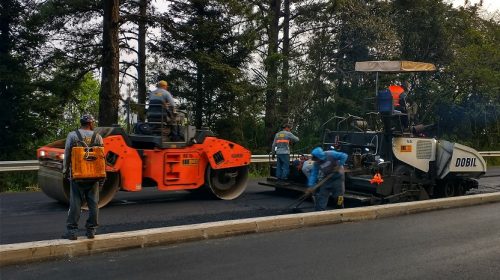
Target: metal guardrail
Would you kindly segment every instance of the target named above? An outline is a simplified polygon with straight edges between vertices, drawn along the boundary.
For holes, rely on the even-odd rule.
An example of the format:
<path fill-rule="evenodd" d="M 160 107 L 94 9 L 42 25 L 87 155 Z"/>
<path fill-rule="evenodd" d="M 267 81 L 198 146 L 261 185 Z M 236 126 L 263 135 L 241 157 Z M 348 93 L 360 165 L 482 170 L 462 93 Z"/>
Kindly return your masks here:
<path fill-rule="evenodd" d="M 22 161 L 0 161 L 0 172 L 17 171 L 27 171 L 38 170 L 39 168 L 39 161 L 37 160 L 24 160 Z M 269 155 L 252 155 L 251 158 L 251 163 L 265 163 L 270 161 L 274 161 L 276 160 L 271 160 Z"/>
<path fill-rule="evenodd" d="M 24 171 L 39 170 L 39 164 L 38 160 L 24 160 L 22 161 L 0 161 L 0 172 L 17 171 Z M 269 155 L 251 155 L 251 163 L 265 163 L 271 161 L 276 161 L 271 159 Z M 485 157 L 500 157 L 500 151 L 482 151 L 478 153 Z"/>
<path fill-rule="evenodd" d="M 265 163 L 270 161 L 277 161 L 271 159 L 270 155 L 252 155 L 251 158 L 251 163 Z"/>
<path fill-rule="evenodd" d="M 477 153 L 481 154 L 484 157 L 500 157 L 500 151 L 482 151 Z"/>
<path fill-rule="evenodd" d="M 38 170 L 39 168 L 39 161 L 37 160 L 24 160 L 22 161 L 0 161 L 0 172 L 19 171 L 29 171 Z M 276 160 L 271 160 L 269 155 L 252 155 L 251 158 L 251 163 L 265 163 L 270 161 L 274 161 Z"/>
<path fill-rule="evenodd" d="M 23 171 L 38 170 L 39 168 L 39 161 L 37 160 L 24 160 L 22 161 L 0 161 L 0 172 L 13 171 Z"/>

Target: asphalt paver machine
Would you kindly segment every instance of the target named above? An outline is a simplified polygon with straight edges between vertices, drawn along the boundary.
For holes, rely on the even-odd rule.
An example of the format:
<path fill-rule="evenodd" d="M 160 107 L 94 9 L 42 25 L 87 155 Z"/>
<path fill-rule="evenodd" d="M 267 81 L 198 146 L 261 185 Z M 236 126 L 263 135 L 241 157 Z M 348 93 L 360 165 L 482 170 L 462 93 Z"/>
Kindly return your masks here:
<path fill-rule="evenodd" d="M 325 129 L 321 145 L 326 150 L 334 148 L 348 154 L 346 170 L 346 199 L 353 198 L 368 204 L 374 204 L 427 199 L 431 197 L 447 197 L 464 195 L 469 189 L 478 187 L 478 178 L 486 173 L 486 163 L 482 156 L 474 149 L 461 144 L 426 136 L 425 130 L 430 126 L 420 125 L 410 125 L 407 113 L 395 110 L 393 97 L 385 90 L 378 90 L 378 79 L 380 73 L 400 73 L 430 71 L 436 71 L 434 64 L 408 61 L 366 61 L 356 63 L 355 70 L 359 72 L 374 72 L 376 76 L 376 96 L 373 100 L 375 109 L 362 117 L 350 115 L 342 117 L 332 117 L 334 124 L 332 129 Z M 300 191 L 305 188 L 306 176 L 292 164 L 290 180 L 287 184 L 280 184 L 272 177 L 259 184 L 279 188 L 286 188 Z"/>

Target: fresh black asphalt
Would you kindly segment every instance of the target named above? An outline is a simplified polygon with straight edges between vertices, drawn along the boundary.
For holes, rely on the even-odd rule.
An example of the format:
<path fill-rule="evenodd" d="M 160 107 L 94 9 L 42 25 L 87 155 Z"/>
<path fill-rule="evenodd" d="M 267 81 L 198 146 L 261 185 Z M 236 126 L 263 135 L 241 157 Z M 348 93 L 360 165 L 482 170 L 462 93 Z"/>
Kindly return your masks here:
<path fill-rule="evenodd" d="M 116 232 L 217 221 L 285 214 L 291 213 L 286 208 L 301 195 L 293 192 L 277 192 L 272 188 L 258 185 L 257 182 L 263 179 L 251 179 L 245 193 L 237 199 L 229 201 L 211 199 L 204 196 L 183 191 L 177 192 L 161 192 L 151 188 L 135 193 L 120 192 L 112 202 L 100 211 L 100 226 L 97 234 Z M 56 202 L 39 191 L 26 193 L 0 193 L 0 244 L 6 244 L 44 240 L 58 239 L 65 230 L 65 221 L 67 213 L 67 207 Z M 488 177 L 480 180 L 481 186 L 477 192 L 485 192 L 500 191 L 500 177 Z M 312 211 L 312 204 L 309 200 L 300 205 L 307 211 Z M 80 223 L 82 229 L 87 215 L 84 211 Z M 500 169 L 494 169 L 491 174 L 500 176 Z M 81 234 L 84 234 L 83 228 Z"/>
<path fill-rule="evenodd" d="M 179 279 L 187 280 L 258 279 L 428 279 L 500 279 L 500 203 L 443 210 L 381 219 L 306 228 L 279 232 L 254 234 L 173 245 L 104 253 L 96 255 L 62 259 L 54 261 L 2 267 L 0 274 L 1 280 L 46 279 L 58 280 L 75 279 Z"/>

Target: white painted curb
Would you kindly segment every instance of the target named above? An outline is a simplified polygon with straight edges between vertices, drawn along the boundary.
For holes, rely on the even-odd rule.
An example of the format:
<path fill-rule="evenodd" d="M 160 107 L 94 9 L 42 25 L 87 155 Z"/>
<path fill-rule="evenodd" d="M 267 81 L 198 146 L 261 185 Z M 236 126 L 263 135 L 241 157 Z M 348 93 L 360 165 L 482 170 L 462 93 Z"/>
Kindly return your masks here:
<path fill-rule="evenodd" d="M 366 220 L 409 214 L 434 210 L 483 204 L 487 203 L 500 202 L 500 192 L 492 193 L 403 203 L 317 212 L 284 215 L 207 223 L 124 232 L 98 235 L 92 240 L 82 238 L 75 241 L 63 240 L 64 239 L 0 245 L 0 266 L 67 257 L 96 254 L 101 252 L 132 248 L 139 248 L 151 246 L 225 237 L 251 233 L 256 233 L 287 230 L 311 226 Z"/>

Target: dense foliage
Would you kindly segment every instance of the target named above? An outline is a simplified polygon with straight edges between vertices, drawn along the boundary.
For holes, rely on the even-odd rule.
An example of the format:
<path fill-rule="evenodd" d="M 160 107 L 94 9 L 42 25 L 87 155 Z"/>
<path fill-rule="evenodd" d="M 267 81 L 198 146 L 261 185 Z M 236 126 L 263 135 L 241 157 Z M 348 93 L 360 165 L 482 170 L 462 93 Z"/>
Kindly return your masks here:
<path fill-rule="evenodd" d="M 123 122 L 123 101 L 129 96 L 135 101 L 144 102 L 144 88 L 152 87 L 159 79 L 167 79 L 173 94 L 189 107 L 194 125 L 211 127 L 220 136 L 243 144 L 256 153 L 268 152 L 272 135 L 283 122 L 290 122 L 303 140 L 295 149 L 303 152 L 319 142 L 322 130 L 334 115 L 363 114 L 367 108 L 367 97 L 374 97 L 374 76 L 354 72 L 354 62 L 366 60 L 412 60 L 435 63 L 439 69 L 435 73 L 383 76 L 379 82 L 383 87 L 394 81 L 409 84 L 410 98 L 417 108 L 417 123 L 436 123 L 440 137 L 470 145 L 479 150 L 498 150 L 500 146 L 500 23 L 498 14 L 486 14 L 478 4 L 455 8 L 444 0 L 394 0 L 390 1 L 368 0 L 163 0 L 159 1 L 5 0 L 0 3 L 0 127 L 4 132 L 0 138 L 0 160 L 33 159 L 38 146 L 64 136 L 77 122 L 78 115 L 84 112 L 94 112 L 104 124 Z M 120 80 L 119 92 L 114 83 Z"/>

